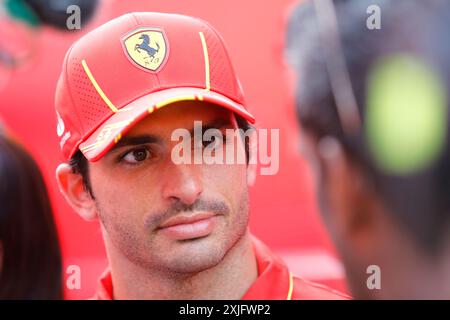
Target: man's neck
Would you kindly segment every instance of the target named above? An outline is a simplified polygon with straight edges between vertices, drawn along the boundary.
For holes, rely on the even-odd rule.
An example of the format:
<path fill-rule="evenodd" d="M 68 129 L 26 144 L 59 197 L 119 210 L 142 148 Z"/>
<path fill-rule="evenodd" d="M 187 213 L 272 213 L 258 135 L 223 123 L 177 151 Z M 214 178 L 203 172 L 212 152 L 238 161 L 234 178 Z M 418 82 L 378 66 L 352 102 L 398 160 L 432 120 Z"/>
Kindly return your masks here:
<path fill-rule="evenodd" d="M 381 266 L 381 290 L 375 290 L 375 297 L 379 299 L 450 299 L 450 254 L 450 245 L 446 246 L 439 255 L 433 257 L 418 249 L 417 245 L 413 244 L 406 239 L 403 242 L 399 239 L 392 242 L 388 257 L 384 258 Z"/>
<path fill-rule="evenodd" d="M 236 299 L 240 299 L 245 294 L 257 277 L 257 265 L 249 231 L 234 245 L 219 264 L 207 270 L 194 274 L 180 276 L 158 270 L 150 270 L 136 265 L 113 250 L 108 250 L 114 291 L 114 299 Z"/>

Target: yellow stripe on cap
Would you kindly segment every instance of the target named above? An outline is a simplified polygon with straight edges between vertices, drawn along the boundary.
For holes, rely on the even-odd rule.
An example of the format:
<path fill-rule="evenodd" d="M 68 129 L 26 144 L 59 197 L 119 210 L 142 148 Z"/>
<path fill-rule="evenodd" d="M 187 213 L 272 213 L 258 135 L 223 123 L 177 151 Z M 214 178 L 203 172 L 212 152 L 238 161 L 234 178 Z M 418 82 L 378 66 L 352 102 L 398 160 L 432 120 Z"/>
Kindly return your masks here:
<path fill-rule="evenodd" d="M 83 58 L 82 63 L 82 65 L 85 72 L 97 92 L 110 109 L 115 113 L 119 112 L 119 110 L 115 106 L 109 99 L 100 87 L 90 70 L 85 60 Z"/>
<path fill-rule="evenodd" d="M 208 91 L 210 90 L 210 66 L 209 59 L 208 50 L 205 38 L 203 32 L 199 32 L 199 33 L 201 40 L 204 55 L 205 69 L 205 83 L 206 85 L 205 90 Z"/>
<path fill-rule="evenodd" d="M 122 134 L 120 132 L 119 135 L 118 133 L 114 139 L 114 143 L 116 143 L 117 144 L 120 140 L 122 138 Z"/>
<path fill-rule="evenodd" d="M 196 96 L 194 95 L 188 95 L 190 96 L 185 96 L 177 97 L 165 100 L 156 104 L 154 108 L 158 109 L 167 105 L 170 104 L 177 102 L 184 101 L 192 100 L 196 100 Z M 149 113 L 153 112 L 154 110 L 153 108 L 149 108 Z"/>
<path fill-rule="evenodd" d="M 292 300 L 293 286 L 293 276 L 291 272 L 289 272 L 289 287 L 288 294 L 286 300 Z"/>

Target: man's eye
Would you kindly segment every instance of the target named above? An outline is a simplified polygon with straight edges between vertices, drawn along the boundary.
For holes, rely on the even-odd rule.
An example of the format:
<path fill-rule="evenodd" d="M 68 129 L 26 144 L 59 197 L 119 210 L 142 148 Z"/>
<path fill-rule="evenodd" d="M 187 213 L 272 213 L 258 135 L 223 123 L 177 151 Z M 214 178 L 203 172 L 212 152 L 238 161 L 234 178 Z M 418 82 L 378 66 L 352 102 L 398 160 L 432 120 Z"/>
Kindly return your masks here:
<path fill-rule="evenodd" d="M 121 157 L 121 161 L 131 164 L 136 164 L 145 160 L 149 158 L 151 154 L 149 150 L 144 148 L 138 148 L 140 149 L 135 149 L 128 152 L 124 155 Z"/>
<path fill-rule="evenodd" d="M 213 136 L 211 137 L 211 141 L 203 140 L 203 147 L 215 147 L 219 145 L 222 145 L 224 141 L 223 142 L 224 138 L 223 137 Z"/>

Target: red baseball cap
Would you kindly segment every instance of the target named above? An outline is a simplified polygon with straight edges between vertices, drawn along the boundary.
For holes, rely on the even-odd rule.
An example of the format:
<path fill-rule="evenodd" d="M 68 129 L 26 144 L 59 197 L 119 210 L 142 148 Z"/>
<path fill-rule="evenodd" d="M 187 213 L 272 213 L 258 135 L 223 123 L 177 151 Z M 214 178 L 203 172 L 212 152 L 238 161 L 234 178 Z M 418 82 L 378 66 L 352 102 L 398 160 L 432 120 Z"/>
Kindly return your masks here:
<path fill-rule="evenodd" d="M 156 110 L 175 102 L 190 100 L 207 101 L 229 109 L 251 123 L 255 122 L 254 117 L 246 110 L 242 89 L 233 68 L 222 38 L 209 24 L 199 19 L 176 14 L 143 12 L 127 14 L 112 20 L 85 35 L 72 45 L 65 57 L 61 75 L 57 85 L 55 101 L 58 121 L 57 132 L 60 139 L 60 147 L 65 158 L 70 159 L 79 149 L 89 161 L 97 161 L 134 125 L 146 116 Z"/>

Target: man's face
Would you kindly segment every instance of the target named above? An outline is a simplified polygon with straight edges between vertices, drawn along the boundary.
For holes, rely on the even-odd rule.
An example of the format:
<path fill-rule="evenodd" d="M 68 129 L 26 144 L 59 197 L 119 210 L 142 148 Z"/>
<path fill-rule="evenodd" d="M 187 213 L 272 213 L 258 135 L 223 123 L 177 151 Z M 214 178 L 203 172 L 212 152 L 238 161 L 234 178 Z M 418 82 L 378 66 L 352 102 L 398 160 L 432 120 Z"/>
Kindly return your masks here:
<path fill-rule="evenodd" d="M 248 213 L 247 166 L 243 164 L 175 164 L 171 158 L 172 148 L 180 142 L 171 140 L 172 131 L 181 128 L 193 130 L 195 121 L 202 121 L 203 128 L 216 128 L 222 131 L 235 127 L 234 116 L 228 111 L 219 107 L 196 102 L 182 102 L 160 109 L 137 124 L 124 136 L 114 149 L 108 152 L 101 160 L 89 164 L 90 180 L 97 210 L 104 230 L 105 241 L 117 249 L 130 261 L 145 268 L 153 268 L 178 273 L 188 273 L 202 271 L 217 265 L 247 230 Z M 241 139 L 236 139 L 239 148 L 244 151 L 244 145 Z M 223 145 L 223 150 L 229 141 L 214 141 Z M 204 141 L 203 146 L 209 143 Z"/>

